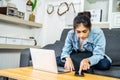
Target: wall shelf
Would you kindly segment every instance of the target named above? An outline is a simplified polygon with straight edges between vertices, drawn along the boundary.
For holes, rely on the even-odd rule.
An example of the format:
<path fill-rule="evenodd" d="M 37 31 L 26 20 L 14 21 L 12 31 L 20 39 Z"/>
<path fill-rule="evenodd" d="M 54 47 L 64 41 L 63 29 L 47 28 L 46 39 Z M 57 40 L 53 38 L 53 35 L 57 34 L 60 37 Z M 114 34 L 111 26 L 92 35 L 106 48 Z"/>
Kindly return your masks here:
<path fill-rule="evenodd" d="M 36 46 L 26 45 L 20 45 L 8 44 L 0 44 L 0 49 L 19 49 L 32 48 L 40 48 L 40 46 Z"/>
<path fill-rule="evenodd" d="M 16 17 L 9 16 L 1 14 L 0 15 L 0 21 L 2 21 L 16 24 L 26 25 L 27 26 L 39 28 L 42 27 L 42 24 L 29 21 L 24 20 Z"/>

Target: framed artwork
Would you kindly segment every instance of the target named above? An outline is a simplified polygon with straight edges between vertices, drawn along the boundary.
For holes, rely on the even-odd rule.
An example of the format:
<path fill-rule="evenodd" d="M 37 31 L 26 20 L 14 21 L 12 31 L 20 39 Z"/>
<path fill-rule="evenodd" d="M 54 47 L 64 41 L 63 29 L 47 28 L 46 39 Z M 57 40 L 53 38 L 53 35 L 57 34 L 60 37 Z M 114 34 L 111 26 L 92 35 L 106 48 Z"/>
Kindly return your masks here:
<path fill-rule="evenodd" d="M 94 10 L 89 10 L 91 14 L 91 22 L 101 22 L 102 18 L 102 9 L 96 9 Z"/>

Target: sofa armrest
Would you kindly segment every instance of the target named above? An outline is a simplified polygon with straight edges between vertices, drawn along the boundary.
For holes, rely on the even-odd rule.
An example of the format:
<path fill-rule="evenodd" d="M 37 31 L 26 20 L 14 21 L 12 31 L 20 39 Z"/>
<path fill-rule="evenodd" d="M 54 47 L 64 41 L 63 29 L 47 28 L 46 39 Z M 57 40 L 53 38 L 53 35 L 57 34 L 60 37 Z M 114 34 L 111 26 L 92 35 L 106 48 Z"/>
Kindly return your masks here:
<path fill-rule="evenodd" d="M 30 66 L 31 55 L 30 54 L 30 48 L 27 48 L 21 51 L 20 60 L 20 67 Z"/>

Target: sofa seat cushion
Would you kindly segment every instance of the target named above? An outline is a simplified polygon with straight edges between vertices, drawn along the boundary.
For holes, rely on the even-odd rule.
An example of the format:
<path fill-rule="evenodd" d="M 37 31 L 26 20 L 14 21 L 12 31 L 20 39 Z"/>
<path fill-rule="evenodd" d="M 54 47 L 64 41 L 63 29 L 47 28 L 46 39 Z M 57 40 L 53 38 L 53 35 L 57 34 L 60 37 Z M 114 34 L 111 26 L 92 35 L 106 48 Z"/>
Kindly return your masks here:
<path fill-rule="evenodd" d="M 113 66 L 109 69 L 111 70 L 103 70 L 105 71 L 97 70 L 95 68 L 94 72 L 95 74 L 107 76 L 113 77 L 120 78 L 120 66 Z"/>

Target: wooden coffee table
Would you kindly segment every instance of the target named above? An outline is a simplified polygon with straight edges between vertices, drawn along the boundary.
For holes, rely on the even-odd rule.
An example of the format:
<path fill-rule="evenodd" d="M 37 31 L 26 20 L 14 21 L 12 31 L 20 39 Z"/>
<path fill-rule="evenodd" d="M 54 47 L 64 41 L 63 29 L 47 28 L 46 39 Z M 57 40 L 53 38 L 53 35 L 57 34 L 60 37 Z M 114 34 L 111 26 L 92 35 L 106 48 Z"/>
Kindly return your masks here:
<path fill-rule="evenodd" d="M 9 69 L 0 70 L 0 76 L 2 76 L 15 79 L 20 80 L 120 80 L 120 79 L 116 78 L 109 77 L 97 75 L 89 74 L 85 73 L 85 76 L 84 77 L 80 77 L 74 76 L 74 72 L 65 73 L 59 74 L 52 73 L 43 71 L 35 70 L 31 67 L 23 67 L 19 68 L 15 68 Z"/>

